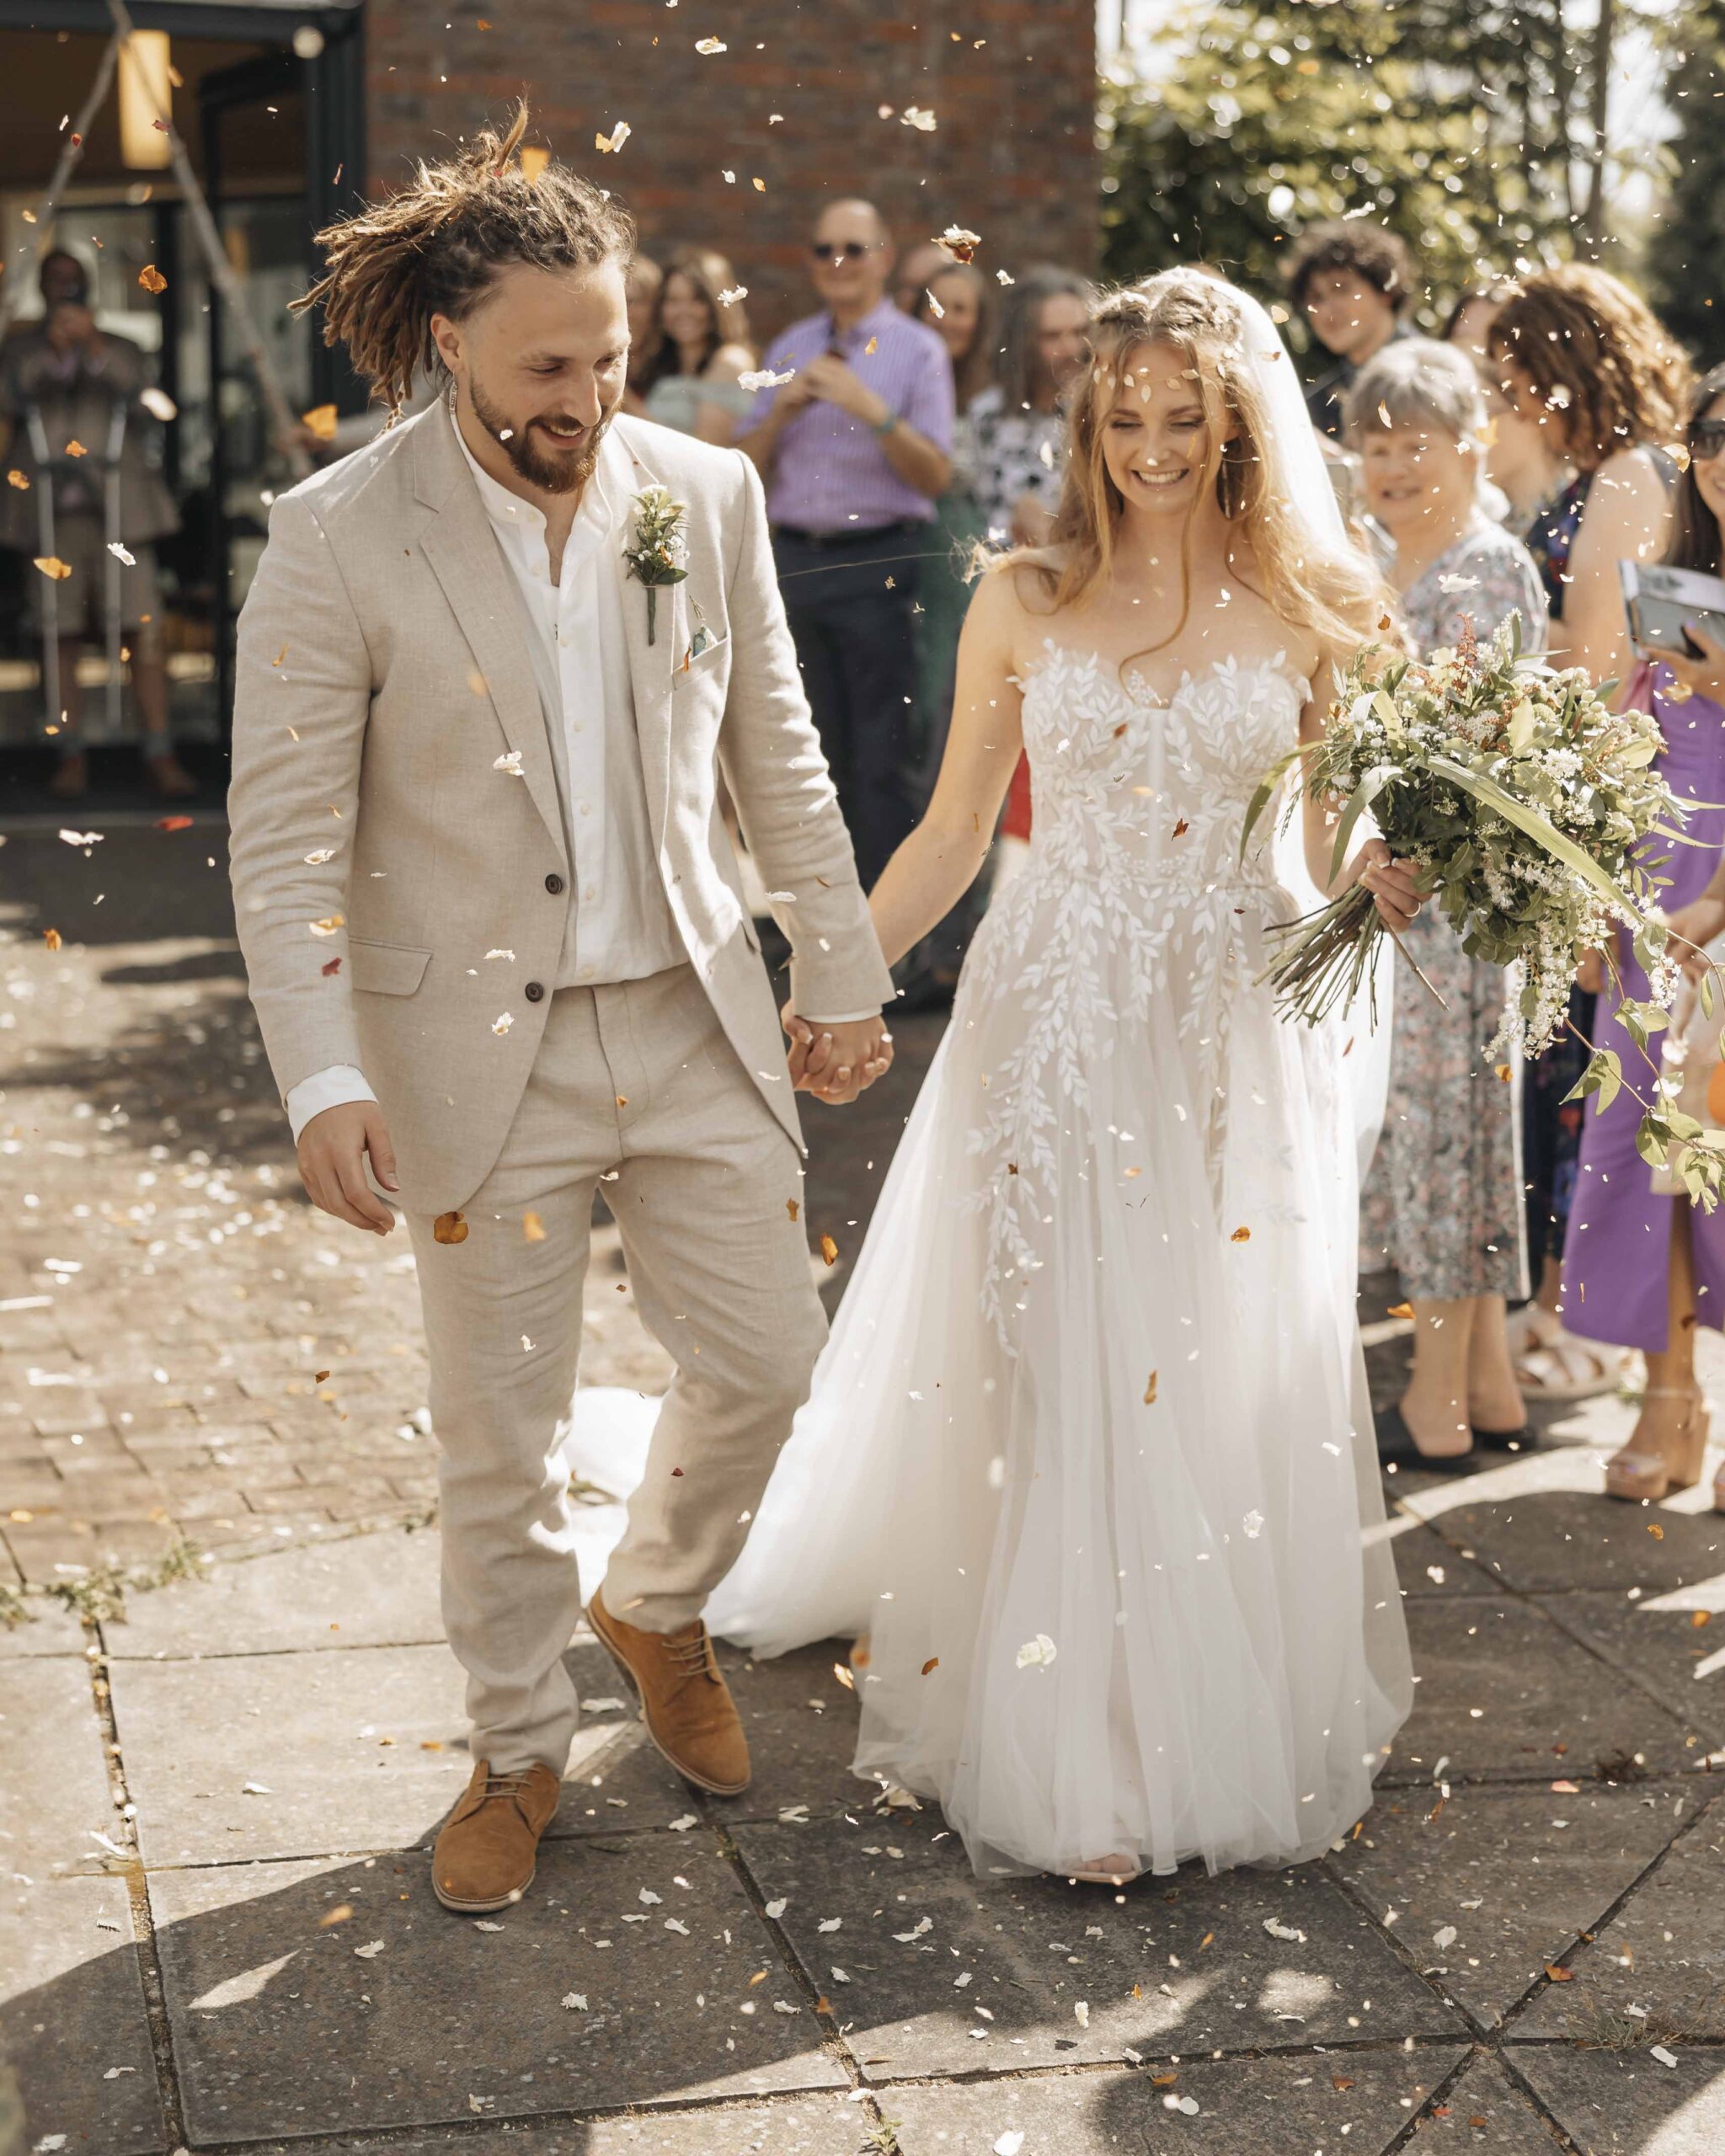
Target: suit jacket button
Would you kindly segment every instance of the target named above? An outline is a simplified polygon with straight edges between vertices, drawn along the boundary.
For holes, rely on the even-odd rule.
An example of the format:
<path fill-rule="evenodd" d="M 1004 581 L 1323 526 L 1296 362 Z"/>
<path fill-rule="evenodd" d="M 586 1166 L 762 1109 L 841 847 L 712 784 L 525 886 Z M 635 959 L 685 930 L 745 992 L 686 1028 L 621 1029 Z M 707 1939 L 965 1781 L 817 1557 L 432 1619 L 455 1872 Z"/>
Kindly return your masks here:
<path fill-rule="evenodd" d="M 544 878 L 544 886 L 547 892 L 553 895 L 560 894 L 566 888 L 564 877 L 553 871 Z"/>
<path fill-rule="evenodd" d="M 546 991 L 542 983 L 536 980 L 526 983 L 524 993 L 528 1001 L 537 1003 L 543 999 Z"/>

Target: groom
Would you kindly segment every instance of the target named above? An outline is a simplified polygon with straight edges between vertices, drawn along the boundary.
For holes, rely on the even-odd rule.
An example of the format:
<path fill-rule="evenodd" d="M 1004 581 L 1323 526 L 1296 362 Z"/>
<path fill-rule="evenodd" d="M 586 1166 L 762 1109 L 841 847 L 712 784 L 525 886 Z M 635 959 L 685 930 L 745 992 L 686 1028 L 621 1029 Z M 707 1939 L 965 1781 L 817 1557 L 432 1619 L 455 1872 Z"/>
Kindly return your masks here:
<path fill-rule="evenodd" d="M 699 1613 L 738 1552 L 825 1336 L 805 1244 L 795 1090 L 768 982 L 716 796 L 722 771 L 792 950 L 793 1037 L 830 1033 L 829 1102 L 851 1100 L 891 1059 L 880 1007 L 893 994 L 805 702 L 775 580 L 759 483 L 745 458 L 615 414 L 625 385 L 632 221 L 614 200 L 555 163 L 529 178 L 515 160 L 526 109 L 505 141 L 484 132 L 459 157 L 325 232 L 324 326 L 393 411 L 425 367 L 446 391 L 417 416 L 279 499 L 239 627 L 231 811 L 232 886 L 252 995 L 313 1203 L 355 1227 L 387 1234 L 395 1222 L 366 1171 L 405 1211 L 419 1275 L 441 1460 L 443 1617 L 467 1678 L 474 1774 L 434 1849 L 434 1891 L 450 1909 L 483 1913 L 521 1897 L 555 1806 L 579 1710 L 562 1657 L 581 1614 L 572 1514 L 555 1436 L 574 1386 L 593 1195 L 602 1183 L 644 1317 L 676 1366 L 624 1533 L 588 1618 L 636 1692 L 654 1743 L 691 1783 L 726 1795 L 748 1783 L 747 1746 Z M 642 495 L 663 486 L 680 509 L 657 573 L 686 563 L 686 580 L 647 585 L 625 560 L 644 541 Z"/>

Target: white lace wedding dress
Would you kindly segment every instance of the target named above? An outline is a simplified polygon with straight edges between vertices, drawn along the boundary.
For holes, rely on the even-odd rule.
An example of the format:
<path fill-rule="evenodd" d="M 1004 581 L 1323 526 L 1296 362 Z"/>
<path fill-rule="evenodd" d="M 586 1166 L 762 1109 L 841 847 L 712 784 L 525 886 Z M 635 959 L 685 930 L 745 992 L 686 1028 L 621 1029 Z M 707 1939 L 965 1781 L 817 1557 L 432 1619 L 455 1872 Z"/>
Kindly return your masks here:
<path fill-rule="evenodd" d="M 1264 849 L 1238 860 L 1243 810 L 1267 764 L 1293 744 L 1306 689 L 1281 662 L 1223 664 L 1186 680 L 1167 706 L 1089 654 L 1049 641 L 1023 687 L 1035 811 L 1031 858 L 985 919 L 966 965 L 950 1025 L 905 1130 L 805 1407 L 777 1465 L 743 1556 L 708 1606 L 712 1628 L 766 1656 L 830 1635 L 868 1634 L 856 1768 L 939 1801 L 980 1871 L 1062 1870 L 1116 1853 L 1163 1873 L 1183 1861 L 1285 1863 L 1316 1854 L 1363 1814 L 1386 1748 L 1412 1703 L 1408 1652 L 1384 1520 L 1355 1317 L 1356 1161 L 1343 1062 L 1349 1033 L 1281 1022 L 1261 986 L 1265 926 L 1296 911 Z"/>

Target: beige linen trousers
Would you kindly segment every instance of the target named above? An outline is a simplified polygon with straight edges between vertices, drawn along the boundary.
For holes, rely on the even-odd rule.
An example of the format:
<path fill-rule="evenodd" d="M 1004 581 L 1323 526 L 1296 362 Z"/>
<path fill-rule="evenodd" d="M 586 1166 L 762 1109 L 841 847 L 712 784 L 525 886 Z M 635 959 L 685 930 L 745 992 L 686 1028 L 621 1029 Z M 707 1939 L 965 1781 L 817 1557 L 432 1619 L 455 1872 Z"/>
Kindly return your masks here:
<path fill-rule="evenodd" d="M 688 580 L 658 595 L 656 638 L 648 643 L 645 590 L 622 576 L 630 670 L 656 864 L 688 962 L 641 982 L 553 988 L 574 894 L 556 757 L 528 653 L 522 604 L 441 403 L 280 498 L 239 625 L 230 816 L 232 883 L 251 990 L 279 1091 L 338 1062 L 363 1069 L 388 1121 L 421 1282 L 442 1491 L 443 1609 L 451 1646 L 467 1670 L 474 1752 L 499 1770 L 566 1761 L 578 1709 L 562 1660 L 582 1601 L 556 1431 L 574 1385 L 592 1195 L 601 1182 L 621 1229 L 639 1308 L 677 1369 L 606 1587 L 610 1606 L 649 1630 L 686 1623 L 734 1559 L 825 1334 L 798 1222 L 800 1136 L 776 1007 L 717 800 L 721 771 L 792 948 L 792 997 L 817 1014 L 884 1005 L 892 993 L 799 677 L 774 577 L 759 478 L 744 457 L 628 418 L 611 422 L 644 487 L 662 483 L 687 505 Z M 437 1243 L 435 1217 L 461 1210 L 466 1239 Z"/>

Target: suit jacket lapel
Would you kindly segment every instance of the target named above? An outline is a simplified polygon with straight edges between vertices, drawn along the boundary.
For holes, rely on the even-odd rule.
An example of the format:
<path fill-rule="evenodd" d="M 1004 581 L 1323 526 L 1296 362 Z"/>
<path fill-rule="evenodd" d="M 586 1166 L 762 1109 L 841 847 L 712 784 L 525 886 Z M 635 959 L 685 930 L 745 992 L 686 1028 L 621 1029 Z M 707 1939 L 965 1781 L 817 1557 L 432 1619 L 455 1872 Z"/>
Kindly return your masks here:
<path fill-rule="evenodd" d="M 617 543 L 616 569 L 620 579 L 635 712 L 649 817 L 655 845 L 662 846 L 670 795 L 674 669 L 687 643 L 683 586 L 662 587 L 658 590 L 654 640 L 649 644 L 647 591 L 622 560 L 623 545 L 633 542 L 636 517 L 634 497 L 644 488 L 658 483 L 657 475 L 638 454 L 625 449 L 618 468 L 629 465 L 622 523 Z"/>
<path fill-rule="evenodd" d="M 567 842 L 547 730 L 557 715 L 545 712 L 526 643 L 532 625 L 526 620 L 522 599 L 440 401 L 419 422 L 415 493 L 435 511 L 419 542 L 477 661 L 479 679 L 472 683 L 478 712 L 479 694 L 488 694 L 510 750 L 518 753 L 521 774 L 567 869 Z"/>

